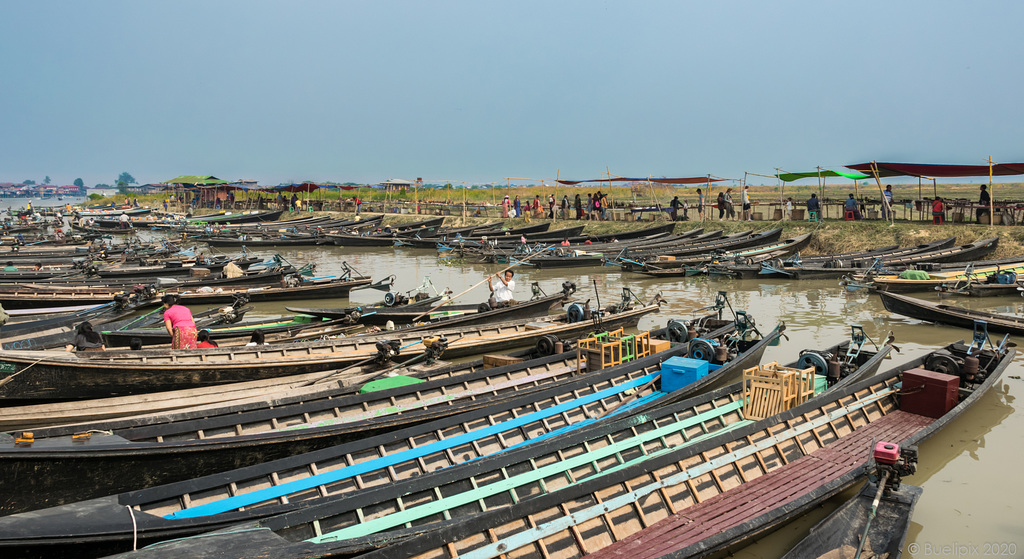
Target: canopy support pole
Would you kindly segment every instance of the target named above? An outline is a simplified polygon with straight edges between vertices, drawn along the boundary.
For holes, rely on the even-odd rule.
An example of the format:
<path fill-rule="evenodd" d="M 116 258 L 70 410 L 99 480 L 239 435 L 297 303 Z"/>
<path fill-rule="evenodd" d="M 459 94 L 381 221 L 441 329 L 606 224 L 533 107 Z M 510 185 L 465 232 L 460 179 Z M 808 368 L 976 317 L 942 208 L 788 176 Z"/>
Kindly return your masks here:
<path fill-rule="evenodd" d="M 892 208 L 884 194 L 880 179 L 880 177 L 876 162 L 872 160 L 872 174 L 873 174 L 880 192 L 883 206 L 887 207 L 890 222 L 890 226 L 894 226 L 894 217 Z"/>
<path fill-rule="evenodd" d="M 990 155 L 988 158 L 989 170 L 989 186 L 990 208 L 989 217 L 990 221 L 990 225 L 994 225 L 994 199 L 993 176 L 993 167 L 994 163 Z"/>

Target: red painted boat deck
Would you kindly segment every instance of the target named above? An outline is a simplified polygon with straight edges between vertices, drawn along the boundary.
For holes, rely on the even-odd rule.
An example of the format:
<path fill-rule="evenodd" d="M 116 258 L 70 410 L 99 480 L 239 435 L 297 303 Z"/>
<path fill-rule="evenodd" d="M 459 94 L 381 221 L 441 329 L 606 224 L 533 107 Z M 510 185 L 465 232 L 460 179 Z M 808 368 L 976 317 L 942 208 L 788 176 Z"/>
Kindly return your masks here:
<path fill-rule="evenodd" d="M 872 440 L 901 441 L 933 422 L 932 418 L 895 410 L 876 421 L 812 453 L 736 488 L 687 508 L 683 513 L 671 516 L 633 535 L 593 553 L 588 557 L 607 557 L 639 559 L 659 557 L 697 543 L 709 537 L 747 522 L 769 511 L 791 503 L 811 490 L 840 477 L 865 463 L 869 455 L 869 446 Z"/>

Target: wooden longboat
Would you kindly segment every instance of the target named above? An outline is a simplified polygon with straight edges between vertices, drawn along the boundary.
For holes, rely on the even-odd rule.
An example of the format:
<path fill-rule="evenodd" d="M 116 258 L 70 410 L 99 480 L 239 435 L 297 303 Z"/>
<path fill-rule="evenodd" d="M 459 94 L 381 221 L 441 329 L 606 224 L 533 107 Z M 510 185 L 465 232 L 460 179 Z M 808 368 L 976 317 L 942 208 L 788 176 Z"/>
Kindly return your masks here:
<path fill-rule="evenodd" d="M 1019 261 L 1014 263 L 1005 263 L 992 266 L 979 267 L 975 266 L 962 267 L 955 269 L 947 269 L 936 271 L 927 271 L 928 279 L 905 279 L 895 275 L 880 275 L 873 278 L 873 286 L 876 291 L 886 291 L 899 293 L 919 291 L 928 291 L 937 290 L 945 284 L 953 284 L 958 282 L 981 281 L 987 281 L 988 277 L 1003 273 L 1024 274 L 1024 262 Z"/>
<path fill-rule="evenodd" d="M 357 367 L 352 371 L 340 370 L 302 374 L 279 378 L 133 396 L 18 406 L 0 407 L 0 431 L 95 421 L 160 412 L 159 417 L 150 416 L 145 422 L 134 416 L 130 423 L 103 423 L 105 430 L 175 421 L 175 415 L 165 411 L 186 408 L 203 408 L 203 416 L 212 416 L 219 412 L 209 410 L 227 402 L 232 402 L 224 413 L 235 413 L 267 407 L 278 407 L 286 404 L 311 401 L 313 397 L 333 398 L 350 393 L 369 378 L 381 376 L 383 366 L 385 374 L 393 374 L 400 367 L 402 375 L 432 380 L 420 372 L 431 370 L 418 364 L 420 348 L 405 350 L 387 360 Z M 713 315 L 689 321 L 684 329 L 693 328 L 705 337 L 719 339 L 735 330 L 735 320 L 721 320 Z M 527 359 L 540 353 L 535 347 L 510 353 L 512 358 Z M 461 372 L 476 372 L 483 363 L 478 360 L 462 366 Z M 679 339 L 677 335 L 669 335 L 666 328 L 651 332 L 655 338 Z M 453 367 L 443 374 L 456 374 Z M 472 384 L 472 377 L 464 377 L 464 381 Z M 192 420 L 192 416 L 182 416 L 180 420 Z M 334 374 L 340 371 L 352 374 Z"/>
<path fill-rule="evenodd" d="M 920 487 L 901 483 L 898 491 L 886 491 L 881 500 L 868 528 L 867 521 L 872 512 L 872 503 L 878 488 L 876 484 L 869 481 L 857 494 L 812 528 L 807 536 L 781 559 L 822 559 L 842 557 L 853 557 L 865 536 L 864 557 L 881 557 L 900 559 L 914 509 L 923 491 Z"/>
<path fill-rule="evenodd" d="M 691 276 L 688 266 L 708 263 L 713 260 L 721 261 L 762 258 L 781 258 L 792 254 L 806 247 L 811 242 L 811 234 L 809 233 L 778 242 L 755 246 L 754 248 L 731 251 L 719 254 L 707 254 L 692 258 L 678 258 L 674 260 L 660 261 L 648 261 L 643 268 L 636 268 L 631 271 L 655 277 L 678 276 Z"/>
<path fill-rule="evenodd" d="M 710 436 L 683 449 L 660 454 L 572 483 L 545 478 L 546 493 L 535 486 L 523 488 L 513 503 L 511 495 L 485 503 L 490 510 L 476 513 L 479 501 L 460 510 L 460 517 L 431 530 L 419 526 L 388 533 L 387 546 L 358 556 L 363 558 L 446 557 L 534 556 L 555 548 L 570 556 L 619 557 L 700 557 L 737 548 L 795 518 L 829 497 L 863 480 L 867 446 L 874 440 L 886 440 L 906 446 L 922 442 L 962 413 L 993 385 L 1016 354 L 1013 348 L 999 354 L 981 350 L 982 373 L 960 390 L 960 403 L 936 419 L 900 409 L 905 371 L 920 367 L 927 356 L 819 397 L 784 413 Z M 314 552 L 321 556 L 351 555 L 363 546 L 384 544 L 380 538 L 361 542 L 333 537 L 347 535 L 349 518 L 330 518 L 314 507 L 254 524 L 265 529 L 247 534 L 253 547 L 278 557 L 302 556 Z M 221 556 L 228 540 L 239 541 L 226 532 L 197 541 L 162 544 L 141 555 L 159 557 L 201 548 L 203 556 Z M 968 348 L 959 342 L 943 349 L 963 358 Z M 506 469 L 516 467 L 511 455 L 504 456 Z M 242 547 L 231 547 L 231 556 L 246 552 Z M 314 526 L 304 520 L 316 517 L 322 523 Z M 406 495 L 406 503 L 418 496 Z"/>
<path fill-rule="evenodd" d="M 882 291 L 878 293 L 886 310 L 893 313 L 920 320 L 965 328 L 973 329 L 976 321 L 982 321 L 986 322 L 990 331 L 1010 334 L 1017 336 L 1024 335 L 1024 318 L 975 310 L 944 304 L 931 302 L 901 294 Z"/>
<path fill-rule="evenodd" d="M 468 452 L 477 458 L 511 448 L 532 439 L 544 439 L 582 421 L 585 425 L 602 416 L 614 418 L 639 407 L 651 407 L 654 401 L 675 402 L 691 391 L 684 389 L 668 394 L 654 387 L 660 362 L 668 356 L 685 354 L 685 346 L 677 345 L 666 352 L 602 370 L 575 375 L 575 357 L 553 356 L 542 369 L 553 373 L 552 365 L 559 363 L 570 373 L 539 387 L 540 378 L 524 381 L 524 388 L 500 403 L 500 395 L 510 389 L 492 386 L 479 409 L 462 407 L 459 416 L 433 414 L 432 422 L 420 425 L 410 422 L 402 430 L 383 429 L 374 421 L 367 439 L 345 442 L 342 446 L 249 467 L 242 470 L 64 507 L 62 511 L 43 511 L 0 520 L 0 533 L 10 534 L 6 541 L 0 538 L 0 547 L 26 537 L 20 528 L 27 517 L 58 516 L 69 510 L 97 510 L 110 508 L 112 500 L 127 499 L 137 511 L 139 534 L 145 540 L 188 534 L 247 518 L 254 519 L 304 506 L 318 494 L 280 484 L 338 468 L 347 462 L 354 465 L 333 482 L 332 499 L 362 486 L 380 486 L 380 473 L 402 479 L 467 460 L 454 455 Z M 239 507 L 221 491 L 229 485 L 257 489 L 253 482 L 282 493 L 259 506 L 247 505 L 244 513 L 222 515 L 194 507 L 233 509 Z M 126 533 L 122 525 L 113 529 L 93 530 L 94 540 L 119 546 L 105 552 L 121 551 Z M 758 360 L 769 340 L 756 345 L 730 366 L 735 370 Z M 446 394 L 436 386 L 431 391 L 417 390 L 416 398 L 398 396 L 398 405 L 420 406 L 432 394 Z M 77 536 L 67 532 L 48 540 L 46 547 L 65 545 Z M 395 389 L 388 394 L 359 396 L 364 399 L 375 397 L 389 407 L 395 406 Z M 493 375 L 494 371 L 487 371 L 505 385 L 509 384 L 507 374 Z M 166 520 L 156 515 L 177 514 L 179 518 Z M 458 377 L 446 381 L 458 390 Z M 259 480 L 278 479 L 279 483 L 267 485 Z M 355 405 L 354 410 L 362 416 L 365 409 Z M 140 447 L 139 453 L 152 452 L 152 448 Z M 328 483 L 320 477 L 315 485 Z M 215 440 L 200 441 L 207 446 Z M 186 514 L 197 518 L 182 520 Z M 102 519 L 90 513 L 83 516 Z M 370 404 L 371 411 L 380 407 Z"/>
<path fill-rule="evenodd" d="M 409 324 L 398 328 L 401 332 L 460 327 L 541 316 L 546 314 L 550 311 L 561 307 L 568 299 L 569 293 L 540 297 L 505 307 L 481 311 L 479 305 L 471 309 L 462 309 L 451 315 L 440 314 L 435 316 L 426 313 L 431 308 L 409 310 L 399 309 L 378 311 L 360 317 L 360 321 L 367 324 L 381 324 L 391 321 L 396 324 Z M 449 308 L 443 305 L 434 312 L 443 313 Z M 411 324 L 422 315 L 420 324 Z"/>
<path fill-rule="evenodd" d="M 297 287 L 249 287 L 242 285 L 233 288 L 228 280 L 223 282 L 224 288 L 214 292 L 184 291 L 181 283 L 169 288 L 164 292 L 179 294 L 184 304 L 208 304 L 232 302 L 237 294 L 245 294 L 252 302 L 277 300 L 346 297 L 352 289 L 368 285 L 372 282 L 368 276 L 355 279 L 305 281 Z M 29 308 L 91 303 L 101 304 L 110 300 L 115 296 L 125 292 L 125 288 L 74 287 L 62 289 L 13 285 L 6 289 L 0 289 L 0 303 L 6 308 Z M 194 283 L 183 284 L 187 288 L 193 287 Z M 211 280 L 203 285 L 208 285 L 218 280 Z"/>
<path fill-rule="evenodd" d="M 443 336 L 449 339 L 445 355 L 454 358 L 488 352 L 503 351 L 534 344 L 542 337 L 548 335 L 571 338 L 593 330 L 598 326 L 592 321 L 569 322 L 565 315 L 534 318 L 463 329 L 421 331 L 398 335 L 387 333 L 370 336 L 357 336 L 336 340 L 249 347 L 193 350 L 159 350 L 90 352 L 10 351 L 0 356 L 0 367 L 11 371 L 10 380 L 0 388 L 0 401 L 9 404 L 28 404 L 41 400 L 68 400 L 102 398 L 190 388 L 270 378 L 332 369 L 372 358 L 377 354 L 376 342 L 385 339 L 398 340 L 401 345 L 416 344 L 429 337 Z M 603 319 L 603 327 L 634 326 L 642 316 L 658 310 L 657 303 L 606 315 Z"/>
<path fill-rule="evenodd" d="M 296 235 L 283 235 L 275 237 L 266 236 L 259 238 L 241 238 L 211 237 L 202 239 L 202 241 L 209 246 L 216 247 L 245 247 L 249 248 L 260 247 L 303 246 L 314 246 L 330 243 L 324 235 L 317 235 L 313 234 L 305 235 Z"/>
<path fill-rule="evenodd" d="M 206 478 L 102 500 L 65 507 L 65 523 L 78 522 L 78 518 L 107 518 L 105 529 L 97 524 L 77 528 L 81 534 L 122 532 L 117 538 L 125 545 L 131 526 L 99 512 L 126 506 L 137 506 L 138 534 L 179 538 L 193 523 L 206 522 L 214 528 L 244 521 L 259 543 L 241 543 L 239 557 L 257 548 L 273 557 L 342 556 L 400 543 L 409 537 L 460 524 L 507 509 L 509 504 L 561 492 L 598 474 L 609 475 L 624 467 L 642 467 L 644 460 L 679 452 L 704 440 L 751 424 L 742 417 L 742 394 L 737 384 L 696 398 L 643 402 L 615 416 L 622 405 L 616 400 L 546 425 L 536 423 L 520 429 L 500 422 L 490 435 L 471 445 L 452 439 L 467 432 L 436 428 L 427 445 L 396 446 L 394 455 L 373 454 L 368 461 L 355 462 L 349 469 L 339 455 L 328 461 L 328 450 L 243 471 L 235 485 L 246 490 L 227 493 L 226 479 Z M 56 509 L 45 523 L 30 514 L 0 519 L 1 532 L 11 533 L 14 528 L 35 545 L 53 545 L 66 536 L 45 527 L 58 525 Z M 200 542 L 184 540 L 167 544 L 176 551 L 212 557 L 230 556 L 224 534 L 213 532 L 202 535 L 213 540 L 209 549 L 190 549 Z M 884 355 L 865 357 L 861 372 L 834 386 L 833 392 L 876 370 Z M 333 533 L 312 544 L 300 541 L 316 531 Z M 274 476 L 270 467 L 287 468 L 290 477 Z M 163 545 L 141 550 L 144 555 L 164 552 Z M 163 508 L 139 507 L 143 498 Z M 566 428 L 571 418 L 579 422 L 576 428 Z M 818 389 L 825 389 L 824 379 L 818 379 Z M 157 525 L 169 533 L 157 535 Z M 507 422 L 523 415 L 513 412 Z M 278 517 L 259 519 L 283 511 Z"/>
<path fill-rule="evenodd" d="M 697 427 L 676 440 L 687 446 L 664 450 L 664 442 L 629 453 L 627 448 L 611 448 L 616 458 L 601 465 L 593 450 L 614 444 L 616 429 L 643 430 L 637 414 L 619 424 L 605 425 L 583 445 L 573 446 L 564 437 L 550 445 L 547 457 L 517 451 L 451 468 L 412 483 L 400 483 L 247 525 L 245 535 L 228 530 L 146 548 L 142 557 L 171 557 L 182 554 L 210 557 L 244 556 L 255 551 L 277 557 L 350 556 L 380 546 L 358 557 L 443 557 L 540 556 L 558 549 L 570 556 L 628 554 L 639 557 L 697 557 L 734 547 L 775 528 L 863 478 L 867 444 L 878 438 L 906 445 L 921 442 L 961 413 L 993 385 L 1015 355 L 1012 349 L 1000 355 L 982 354 L 983 373 L 961 391 L 961 403 L 937 419 L 899 410 L 901 372 L 922 365 L 924 357 L 887 372 L 837 388 L 791 410 L 758 422 L 741 422 L 709 433 Z M 490 463 L 492 474 L 473 477 L 501 483 L 498 494 L 472 493 L 442 518 L 440 506 L 431 507 L 422 521 L 405 510 L 411 503 L 433 502 L 446 494 L 426 488 L 466 487 L 453 476 L 462 468 L 484 468 Z M 396 522 L 381 519 L 381 514 L 397 513 L 397 529 L 373 537 L 349 510 L 371 503 L 375 492 L 392 501 L 389 507 L 378 507 L 367 524 L 386 529 Z M 554 468 L 515 484 L 509 476 L 538 464 Z M 944 348 L 963 356 L 967 348 L 959 343 Z"/>
<path fill-rule="evenodd" d="M 191 224 L 202 224 L 227 223 L 236 224 L 264 222 L 273 222 L 279 219 L 285 210 L 271 210 L 269 211 L 255 211 L 240 213 L 231 213 L 223 212 L 220 214 L 192 217 L 185 220 Z"/>
<path fill-rule="evenodd" d="M 291 405 L 242 407 L 234 406 L 221 410 L 174 411 L 175 422 L 161 416 L 132 418 L 34 430 L 40 448 L 38 452 L 7 445 L 0 452 L 0 472 L 13 475 L 30 470 L 39 474 L 45 469 L 49 475 L 33 475 L 30 490 L 0 498 L 0 511 L 13 512 L 46 506 L 56 501 L 69 502 L 250 465 L 376 435 L 387 437 L 394 429 L 498 404 L 499 409 L 476 413 L 481 417 L 508 414 L 507 400 L 518 397 L 521 407 L 547 406 L 546 402 L 570 399 L 581 393 L 592 393 L 601 388 L 616 387 L 643 375 L 633 369 L 657 367 L 661 358 L 685 352 L 685 347 L 677 346 L 674 350 L 626 364 L 622 367 L 580 376 L 575 352 L 495 370 L 482 369 L 469 376 L 438 373 L 435 381 L 368 393 L 315 394 L 312 399 L 294 397 Z M 85 473 L 81 468 L 105 470 L 109 473 L 90 476 L 89 483 L 67 483 Z M 84 444 L 72 442 L 68 434 L 84 430 L 98 433 Z M 624 386 L 612 390 L 620 401 L 632 400 L 630 387 Z M 541 391 L 555 390 L 557 399 Z M 428 437 L 432 429 L 418 431 Z M 124 471 L 134 471 L 134 476 L 125 476 Z M 111 428 L 111 436 L 100 435 Z"/>
<path fill-rule="evenodd" d="M 625 271 L 630 271 L 644 267 L 646 262 L 655 262 L 662 264 L 669 262 L 673 258 L 700 255 L 720 250 L 732 250 L 775 241 L 781 236 L 781 229 L 769 231 L 769 238 L 753 234 L 752 230 L 745 231 L 718 237 L 708 241 L 686 244 L 681 247 L 658 247 L 641 251 L 631 251 L 627 254 L 608 261 L 608 265 L 618 265 Z"/>
<path fill-rule="evenodd" d="M 298 315 L 292 317 L 254 321 L 238 322 L 218 326 L 212 325 L 200 326 L 197 322 L 197 328 L 208 330 L 212 339 L 217 341 L 236 338 L 250 338 L 253 332 L 259 331 L 268 334 L 285 332 L 298 334 L 303 330 L 320 326 L 327 320 L 317 317 Z M 171 344 L 171 337 L 163 327 L 151 327 L 112 330 L 102 329 L 101 333 L 108 348 L 129 347 L 132 339 L 136 338 L 141 341 L 143 346 Z"/>
<path fill-rule="evenodd" d="M 728 267 L 732 276 L 743 279 L 762 279 L 771 277 L 799 279 L 828 279 L 849 274 L 861 273 L 878 259 L 885 261 L 889 259 L 897 259 L 921 253 L 950 248 L 955 244 L 956 238 L 951 237 L 934 242 L 908 247 L 888 246 L 870 250 L 818 256 L 804 257 L 797 261 L 793 259 L 783 261 L 781 269 L 777 265 L 767 271 L 761 264 L 751 265 L 732 264 Z M 834 275 L 834 270 L 844 270 L 839 276 Z"/>

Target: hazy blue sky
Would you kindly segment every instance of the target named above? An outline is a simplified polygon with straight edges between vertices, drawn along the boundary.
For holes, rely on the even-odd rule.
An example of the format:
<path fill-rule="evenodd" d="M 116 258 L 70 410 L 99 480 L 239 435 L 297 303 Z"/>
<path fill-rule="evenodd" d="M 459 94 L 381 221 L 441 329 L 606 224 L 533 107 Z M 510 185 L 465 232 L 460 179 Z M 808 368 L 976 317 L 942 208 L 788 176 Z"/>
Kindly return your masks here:
<path fill-rule="evenodd" d="M 0 3 L 0 107 L 0 182 L 51 177 L 58 184 L 111 182 L 124 170 L 142 182 L 157 182 L 181 174 L 209 174 L 231 180 L 247 177 L 265 183 L 298 180 L 375 182 L 390 178 L 504 183 L 504 177 L 595 179 L 608 167 L 617 176 L 743 176 L 744 171 L 767 174 L 870 161 L 980 164 L 989 155 L 1002 162 L 1022 161 L 1023 2 L 817 2 L 371 1 L 4 1 Z"/>

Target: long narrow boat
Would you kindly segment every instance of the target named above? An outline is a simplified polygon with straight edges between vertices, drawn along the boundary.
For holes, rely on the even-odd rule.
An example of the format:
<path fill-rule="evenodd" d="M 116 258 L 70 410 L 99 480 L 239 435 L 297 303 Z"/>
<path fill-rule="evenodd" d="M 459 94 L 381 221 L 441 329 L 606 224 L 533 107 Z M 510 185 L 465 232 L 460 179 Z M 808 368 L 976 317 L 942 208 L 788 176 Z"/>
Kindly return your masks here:
<path fill-rule="evenodd" d="M 983 321 L 987 323 L 988 329 L 994 332 L 1006 333 L 1017 336 L 1024 335 L 1024 318 L 975 310 L 944 304 L 931 302 L 901 294 L 882 291 L 878 293 L 886 310 L 893 313 L 921 320 L 966 328 L 973 329 L 977 321 Z"/>
<path fill-rule="evenodd" d="M 677 249 L 659 250 L 655 252 L 642 251 L 638 253 L 633 251 L 611 263 L 619 265 L 625 271 L 631 271 L 651 264 L 661 268 L 680 267 L 684 265 L 683 259 L 701 258 L 718 252 L 733 251 L 777 242 L 781 238 L 782 229 L 778 228 L 754 234 L 752 230 L 723 237 L 709 242 L 683 246 Z"/>
<path fill-rule="evenodd" d="M 355 279 L 334 279 L 306 280 L 296 286 L 252 287 L 243 285 L 235 286 L 228 285 L 216 291 L 207 291 L 193 290 L 193 284 L 177 284 L 165 291 L 180 295 L 183 303 L 188 304 L 231 303 L 237 294 L 245 294 L 254 302 L 263 301 L 297 299 L 311 299 L 345 297 L 353 289 L 369 285 L 372 280 L 368 277 L 360 277 Z M 125 287 L 113 288 L 77 287 L 46 290 L 15 285 L 7 289 L 0 289 L 0 303 L 6 308 L 24 308 L 47 307 L 75 304 L 94 303 L 99 304 L 107 302 L 115 296 L 127 292 Z"/>
<path fill-rule="evenodd" d="M 272 210 L 270 211 L 256 211 L 236 213 L 225 212 L 218 215 L 210 215 L 187 218 L 186 221 L 191 224 L 205 224 L 224 223 L 239 224 L 244 223 L 273 222 L 279 219 L 285 210 Z"/>
<path fill-rule="evenodd" d="M 238 322 L 219 326 L 211 325 L 202 326 L 197 323 L 197 328 L 209 330 L 211 338 L 218 341 L 241 338 L 250 338 L 254 332 L 259 331 L 265 335 L 285 332 L 294 334 L 298 334 L 303 330 L 321 325 L 326 320 L 316 317 L 299 315 L 290 317 L 255 321 Z M 137 328 L 110 330 L 103 329 L 101 333 L 108 348 L 129 347 L 133 339 L 138 339 L 144 347 L 171 343 L 171 337 L 163 327 L 150 327 L 146 328 Z"/>
<path fill-rule="evenodd" d="M 876 291 L 884 291 L 900 293 L 919 291 L 927 291 L 940 290 L 944 286 L 951 286 L 955 289 L 958 284 L 980 283 L 989 281 L 1009 287 L 1013 287 L 1016 282 L 1016 275 L 1024 275 L 1024 260 L 1019 262 L 980 267 L 973 265 L 950 270 L 930 271 L 921 270 L 904 272 L 897 275 L 880 275 L 873 278 L 873 286 Z M 1016 289 L 1006 289 L 1010 293 Z"/>
<path fill-rule="evenodd" d="M 11 373 L 0 388 L 0 402 L 27 404 L 45 400 L 91 399 L 189 388 L 278 377 L 327 370 L 373 358 L 378 354 L 377 342 L 386 339 L 398 340 L 400 345 L 418 344 L 427 338 L 449 337 L 446 356 L 459 357 L 486 352 L 502 351 L 535 344 L 542 336 L 574 337 L 596 328 L 593 321 L 571 322 L 566 315 L 536 318 L 463 329 L 421 331 L 398 336 L 387 333 L 371 336 L 357 336 L 336 340 L 251 347 L 192 350 L 148 350 L 129 352 L 39 352 L 11 351 L 3 353 L 0 366 Z M 635 325 L 643 315 L 659 310 L 657 303 L 603 316 L 602 321 L 607 328 Z"/>
<path fill-rule="evenodd" d="M 246 518 L 255 519 L 308 505 L 319 494 L 297 486 L 330 484 L 332 499 L 367 485 L 379 486 L 381 472 L 397 481 L 466 460 L 455 456 L 468 451 L 476 458 L 502 451 L 531 440 L 542 440 L 576 424 L 587 425 L 596 417 L 616 418 L 641 405 L 650 406 L 653 400 L 676 401 L 688 392 L 685 388 L 671 394 L 658 391 L 649 380 L 656 375 L 659 363 L 668 356 L 681 354 L 684 347 L 676 345 L 675 349 L 606 369 L 565 377 L 534 389 L 535 379 L 510 399 L 500 402 L 497 398 L 510 389 L 493 386 L 485 400 L 489 405 L 475 410 L 461 406 L 461 415 L 433 419 L 431 423 L 409 426 L 401 430 L 383 429 L 374 421 L 370 439 L 348 441 L 341 446 L 223 474 L 115 497 L 134 504 L 140 521 L 139 532 L 145 541 L 210 529 Z M 58 511 L 47 511 L 0 520 L 0 533 L 11 534 L 0 546 L 20 539 L 26 544 L 26 534 L 19 529 L 28 517 L 41 515 L 55 519 L 69 510 L 98 510 L 110 507 L 111 498 L 68 506 Z M 113 522 L 107 529 L 90 529 L 105 545 L 121 545 L 131 533 Z M 238 497 L 258 500 L 242 506 L 239 499 L 226 499 L 222 489 L 229 486 L 249 487 L 248 495 Z M 758 360 L 769 338 L 734 363 L 732 370 Z M 66 531 L 43 547 L 63 546 L 80 537 Z M 285 475 L 286 471 L 324 474 L 333 477 Z M 252 490 L 261 489 L 279 495 L 258 497 Z M 35 527 L 64 525 L 64 530 L 81 528 L 60 522 Z M 576 369 L 575 358 L 563 362 L 568 370 Z M 399 398 L 399 405 L 417 402 L 407 397 Z M 328 465 L 353 464 L 342 471 Z M 229 511 L 244 506 L 241 515 Z M 383 398 L 384 405 L 395 406 L 388 398 Z M 457 378 L 447 382 L 458 389 Z M 265 483 L 270 479 L 279 479 L 281 483 Z M 153 449 L 142 447 L 139 452 L 146 453 Z M 82 452 L 83 460 L 89 460 L 88 452 Z M 367 422 L 356 422 L 353 427 L 361 427 Z M 381 401 L 381 396 L 363 395 Z M 325 429 L 313 427 L 304 433 Z M 156 514 L 170 515 L 166 521 Z"/>
<path fill-rule="evenodd" d="M 643 376 L 634 369 L 656 367 L 665 356 L 685 353 L 684 345 L 674 350 L 634 361 L 624 368 L 612 368 L 581 376 L 576 354 L 562 354 L 496 370 L 481 369 L 469 374 L 451 374 L 455 367 L 432 375 L 426 383 L 387 383 L 394 388 L 377 391 L 346 388 L 299 394 L 267 403 L 254 402 L 219 409 L 203 408 L 142 417 L 32 430 L 39 447 L 38 451 L 10 446 L 0 452 L 0 469 L 10 476 L 29 468 L 39 474 L 44 467 L 50 474 L 32 477 L 28 491 L 8 495 L 0 506 L 6 512 L 36 508 L 43 504 L 109 494 L 162 482 L 187 479 L 195 475 L 230 469 L 393 431 L 401 427 L 498 404 L 498 409 L 480 413 L 505 417 L 510 409 L 502 403 L 512 398 L 520 398 L 522 407 L 548 406 L 542 402 L 561 401 Z M 59 480 L 76 478 L 75 469 L 87 466 L 110 472 L 92 477 L 88 484 L 70 485 Z M 631 400 L 634 390 L 625 385 L 615 389 L 619 401 Z M 97 437 L 75 443 L 70 434 L 84 431 L 97 433 Z M 769 341 L 764 342 L 756 353 L 758 357 Z M 543 394 L 554 389 L 557 396 Z M 428 434 L 434 429 L 417 431 Z"/>
<path fill-rule="evenodd" d="M 489 467 L 499 492 L 488 498 L 485 490 L 450 499 L 458 507 L 442 518 L 440 502 L 425 510 L 427 518 L 407 510 L 408 503 L 433 502 L 447 496 L 426 487 L 452 487 L 458 468 L 450 468 L 430 477 L 365 492 L 350 502 L 334 501 L 248 525 L 245 534 L 232 529 L 154 546 L 137 555 L 145 557 L 170 557 L 183 554 L 210 557 L 244 556 L 256 550 L 275 557 L 351 556 L 365 550 L 363 558 L 541 556 L 555 549 L 568 556 L 697 557 L 732 549 L 766 533 L 863 479 L 867 444 L 882 439 L 906 446 L 925 440 L 973 404 L 996 382 L 1016 353 L 1001 347 L 998 352 L 977 350 L 982 366 L 971 382 L 962 376 L 959 402 L 950 409 L 926 411 L 927 384 L 909 372 L 925 363 L 927 355 L 890 371 L 850 384 L 767 419 L 741 423 L 710 434 L 695 428 L 695 439 L 674 449 L 648 441 L 642 452 L 627 453 L 638 445 L 610 449 L 616 458 L 600 464 L 593 450 L 613 445 L 622 429 L 645 431 L 656 426 L 645 417 L 603 426 L 577 455 L 566 439 L 555 440 L 549 459 L 538 458 L 535 452 L 511 453 L 465 465 L 465 469 Z M 368 504 L 375 493 L 386 499 L 366 523 L 349 511 L 360 502 Z M 557 464 L 533 478 L 508 477 L 531 463 L 550 464 L 552 457 Z M 969 348 L 958 342 L 943 349 L 963 357 Z M 944 382 L 956 383 L 956 377 L 936 377 Z"/>
<path fill-rule="evenodd" d="M 830 559 L 844 557 L 854 558 L 863 544 L 864 557 L 884 557 L 888 559 L 900 559 L 914 509 L 923 491 L 920 487 L 901 483 L 898 491 L 886 491 L 880 500 L 877 508 L 874 512 L 872 504 L 877 492 L 877 484 L 868 481 L 858 494 L 842 505 L 826 518 L 813 527 L 808 535 L 781 559 Z"/>
<path fill-rule="evenodd" d="M 468 448 L 463 460 L 449 455 L 442 469 L 432 471 L 433 460 L 410 469 L 373 470 L 375 482 L 347 497 L 308 502 L 298 510 L 244 525 L 252 539 L 247 540 L 234 528 L 141 549 L 140 555 L 159 557 L 172 553 L 197 553 L 209 557 L 245 556 L 256 550 L 277 557 L 345 556 L 380 548 L 382 553 L 396 552 L 401 557 L 418 555 L 416 549 L 448 556 L 467 553 L 498 538 L 510 537 L 527 527 L 545 527 L 544 521 L 583 507 L 567 500 L 567 510 L 558 506 L 565 499 L 573 500 L 599 483 L 618 482 L 627 472 L 631 479 L 659 478 L 686 465 L 675 465 L 683 455 L 709 461 L 721 453 L 703 454 L 699 447 L 758 425 L 743 418 L 743 393 L 733 386 L 695 398 L 662 405 L 640 404 L 611 421 L 602 420 L 524 440 L 521 435 L 502 453 L 482 455 L 477 447 Z M 223 510 L 234 506 L 279 507 L 285 502 L 276 487 L 219 503 L 199 504 L 193 512 L 176 512 L 173 500 L 165 500 L 167 509 L 153 511 L 175 519 L 188 517 L 198 520 L 203 509 Z M 331 476 L 346 475 L 344 467 L 317 478 L 312 471 L 295 481 L 314 488 L 322 482 L 344 492 L 344 485 L 331 483 Z M 579 556 L 598 549 L 591 539 L 593 524 L 570 530 L 570 538 L 588 538 L 589 547 L 572 551 Z M 602 503 L 635 488 L 612 489 L 588 503 Z M 534 512 L 540 500 L 546 514 L 523 523 L 524 507 Z M 518 546 L 495 547 L 477 556 L 497 556 Z M 849 385 L 841 383 L 812 402 L 829 398 L 830 393 L 845 391 Z M 658 512 L 654 503 L 635 503 L 650 515 Z M 615 524 L 636 519 L 636 515 L 617 515 Z M 252 502 L 259 497 L 277 498 L 281 501 Z M 628 526 L 614 532 L 620 537 L 631 532 Z M 513 522 L 517 527 L 504 530 L 503 522 Z M 547 545 L 543 551 L 550 553 L 557 549 Z M 610 541 L 606 534 L 596 541 Z M 27 516 L 22 526 L 31 526 Z M 824 390 L 822 378 L 817 388 Z M 706 480 L 698 485 L 705 490 Z"/>
<path fill-rule="evenodd" d="M 812 235 L 808 233 L 774 243 L 759 245 L 746 249 L 740 249 L 717 254 L 707 254 L 694 258 L 684 258 L 666 261 L 646 262 L 644 267 L 632 270 L 639 273 L 655 277 L 689 276 L 693 275 L 690 266 L 703 265 L 706 272 L 715 275 L 724 275 L 718 272 L 718 267 L 723 266 L 722 262 L 737 261 L 747 261 L 772 258 L 782 258 L 795 253 L 809 245 Z"/>

